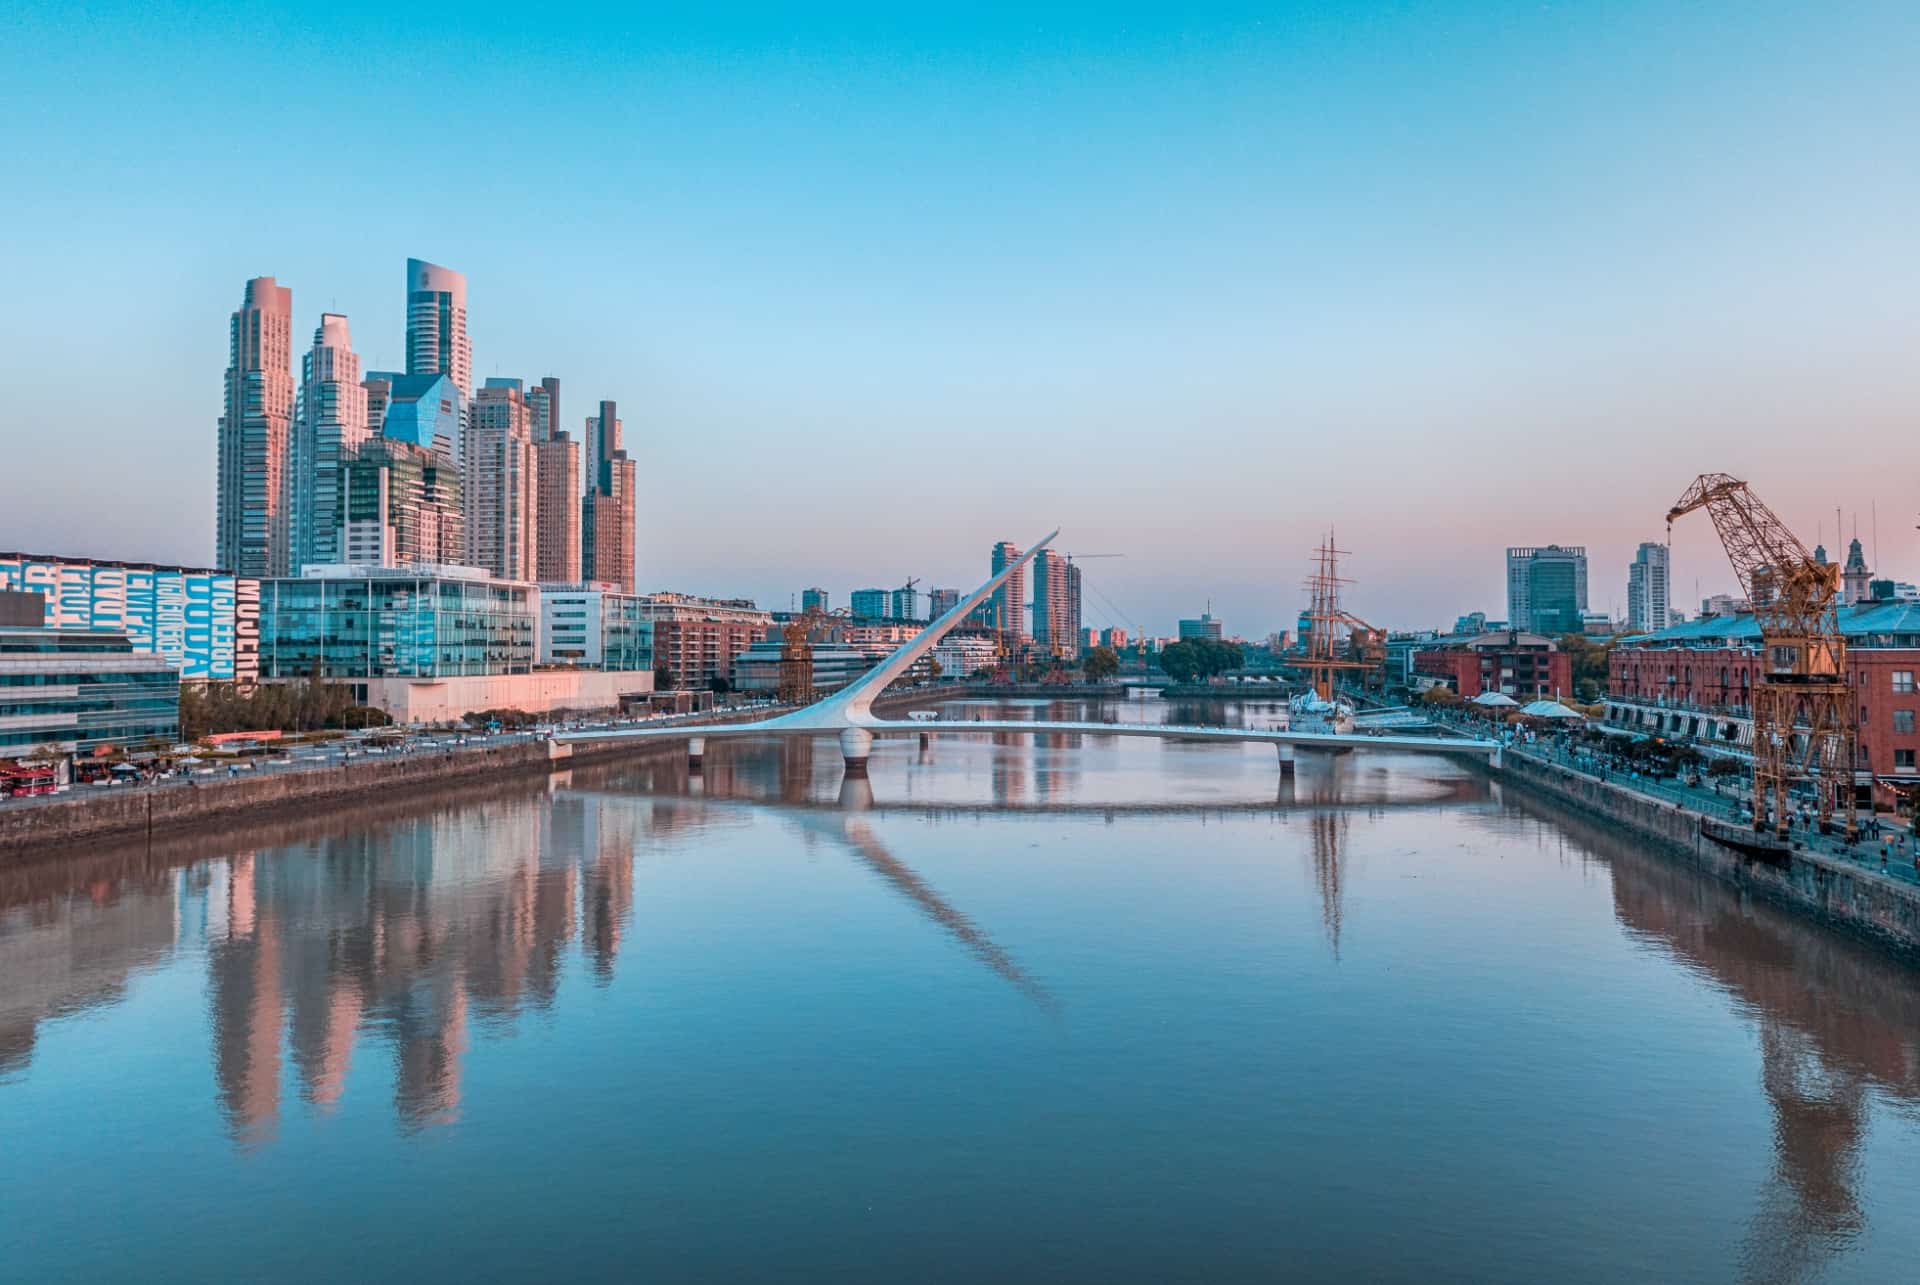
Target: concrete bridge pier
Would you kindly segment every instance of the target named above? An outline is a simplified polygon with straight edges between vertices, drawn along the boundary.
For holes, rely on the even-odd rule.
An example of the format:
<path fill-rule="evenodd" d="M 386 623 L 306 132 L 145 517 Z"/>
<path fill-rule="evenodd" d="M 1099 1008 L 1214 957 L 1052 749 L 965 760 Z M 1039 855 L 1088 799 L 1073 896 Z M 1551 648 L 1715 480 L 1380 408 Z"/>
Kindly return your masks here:
<path fill-rule="evenodd" d="M 704 747 L 704 738 L 695 736 L 688 739 L 688 767 L 690 775 L 698 775 L 703 773 Z"/>
<path fill-rule="evenodd" d="M 1294 776 L 1296 769 L 1296 764 L 1291 746 L 1282 743 L 1275 746 L 1279 760 L 1280 774 L 1282 778 L 1290 778 Z"/>
<path fill-rule="evenodd" d="M 852 726 L 841 729 L 839 736 L 843 755 L 845 774 L 849 776 L 866 776 L 868 768 L 868 760 L 873 740 L 873 734 L 863 727 Z"/>

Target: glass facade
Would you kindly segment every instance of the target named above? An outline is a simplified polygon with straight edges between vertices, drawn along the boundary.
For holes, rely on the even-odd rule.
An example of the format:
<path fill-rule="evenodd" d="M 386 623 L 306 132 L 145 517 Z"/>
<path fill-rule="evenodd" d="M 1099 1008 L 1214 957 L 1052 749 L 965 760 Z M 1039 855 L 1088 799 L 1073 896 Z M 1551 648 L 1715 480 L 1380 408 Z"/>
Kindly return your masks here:
<path fill-rule="evenodd" d="M 162 657 L 136 653 L 124 635 L 50 629 L 0 629 L 0 756 L 14 757 L 48 744 L 82 755 L 104 746 L 178 740 L 180 676 Z"/>
<path fill-rule="evenodd" d="M 611 591 L 578 587 L 553 586 L 542 589 L 540 606 L 542 633 L 540 651 L 542 663 L 621 671 L 651 671 L 654 667 L 654 622 L 646 616 L 643 598 Z"/>
<path fill-rule="evenodd" d="M 331 678 L 383 678 L 485 676 L 531 672 L 537 653 L 538 591 L 530 584 L 409 573 L 281 579 L 262 582 L 260 618 L 262 678 L 297 679 L 319 672 Z"/>

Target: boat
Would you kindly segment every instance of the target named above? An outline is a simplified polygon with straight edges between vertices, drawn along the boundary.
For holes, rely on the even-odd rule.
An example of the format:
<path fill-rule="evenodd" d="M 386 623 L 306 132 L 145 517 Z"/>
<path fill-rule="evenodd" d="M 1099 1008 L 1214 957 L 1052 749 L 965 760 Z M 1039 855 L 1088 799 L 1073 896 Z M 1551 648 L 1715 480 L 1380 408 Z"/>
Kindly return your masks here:
<path fill-rule="evenodd" d="M 1327 698 L 1314 691 L 1309 690 L 1291 698 L 1288 703 L 1288 731 L 1313 734 L 1351 734 L 1354 729 L 1354 707 L 1346 701 L 1338 697 Z"/>

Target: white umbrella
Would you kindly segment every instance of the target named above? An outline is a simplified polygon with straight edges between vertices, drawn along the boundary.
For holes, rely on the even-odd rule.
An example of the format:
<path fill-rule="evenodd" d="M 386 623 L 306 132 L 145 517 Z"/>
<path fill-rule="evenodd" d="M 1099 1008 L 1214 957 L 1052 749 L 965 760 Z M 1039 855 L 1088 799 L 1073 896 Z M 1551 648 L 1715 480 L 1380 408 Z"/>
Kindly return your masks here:
<path fill-rule="evenodd" d="M 1484 708 L 1507 708 L 1519 706 L 1519 702 L 1503 693 L 1496 691 L 1487 691 L 1471 699 L 1470 703 Z"/>
<path fill-rule="evenodd" d="M 1549 719 L 1584 719 L 1586 716 L 1554 700 L 1537 700 L 1522 707 L 1520 713 L 1526 717 Z"/>

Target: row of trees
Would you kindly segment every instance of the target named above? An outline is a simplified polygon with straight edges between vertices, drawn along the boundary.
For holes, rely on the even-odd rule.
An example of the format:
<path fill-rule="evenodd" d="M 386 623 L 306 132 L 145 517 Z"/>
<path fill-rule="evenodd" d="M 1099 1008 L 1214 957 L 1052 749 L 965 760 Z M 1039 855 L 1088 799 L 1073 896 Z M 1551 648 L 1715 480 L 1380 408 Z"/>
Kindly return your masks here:
<path fill-rule="evenodd" d="M 1160 652 L 1158 662 L 1160 668 L 1177 682 L 1188 683 L 1201 679 L 1209 680 L 1222 674 L 1241 668 L 1244 663 L 1244 649 L 1240 643 L 1201 639 L 1187 639 L 1167 645 Z"/>
<path fill-rule="evenodd" d="M 183 740 L 194 741 L 211 734 L 239 731 L 340 729 L 385 726 L 389 720 L 380 710 L 354 703 L 348 686 L 311 677 L 298 682 L 261 684 L 243 692 L 232 683 L 181 687 L 180 717 Z"/>

